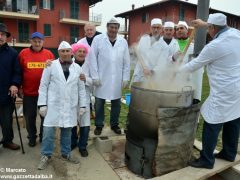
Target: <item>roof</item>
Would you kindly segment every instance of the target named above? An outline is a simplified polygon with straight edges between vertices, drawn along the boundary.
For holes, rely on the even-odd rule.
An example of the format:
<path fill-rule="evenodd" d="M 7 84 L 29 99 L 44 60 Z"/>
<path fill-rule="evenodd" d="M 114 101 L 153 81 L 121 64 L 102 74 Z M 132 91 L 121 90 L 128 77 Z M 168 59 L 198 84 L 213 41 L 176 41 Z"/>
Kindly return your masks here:
<path fill-rule="evenodd" d="M 133 9 L 134 10 L 131 10 L 115 15 L 115 17 L 121 17 L 123 18 L 128 16 L 132 13 L 140 10 L 147 9 L 147 8 L 159 5 L 166 3 L 170 3 L 170 2 L 182 4 L 186 4 L 190 6 L 196 7 L 198 5 L 196 4 L 185 1 L 179 0 L 161 0 L 163 1 L 159 1 L 155 3 L 153 3 L 148 5 Z M 209 9 L 217 12 L 221 12 L 225 14 L 226 15 L 228 15 L 240 17 L 240 16 L 219 10 L 220 9 L 214 9 L 210 7 Z"/>
<path fill-rule="evenodd" d="M 98 2 L 102 2 L 102 0 L 89 0 L 89 6 L 91 6 L 97 4 Z"/>

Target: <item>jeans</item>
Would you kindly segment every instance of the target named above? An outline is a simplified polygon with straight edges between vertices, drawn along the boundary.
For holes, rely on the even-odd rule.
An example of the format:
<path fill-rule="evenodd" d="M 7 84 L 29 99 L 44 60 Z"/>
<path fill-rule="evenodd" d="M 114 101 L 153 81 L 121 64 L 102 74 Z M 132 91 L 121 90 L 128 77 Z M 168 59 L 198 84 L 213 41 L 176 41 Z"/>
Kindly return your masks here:
<path fill-rule="evenodd" d="M 72 137 L 71 135 L 72 139 L 71 144 L 74 145 L 76 145 L 77 143 L 79 150 L 84 150 L 86 149 L 88 144 L 87 145 L 89 135 L 90 127 L 88 126 L 80 127 L 80 135 L 78 143 L 77 142 L 78 138 L 77 131 L 77 126 L 76 126 L 72 128 Z"/>
<path fill-rule="evenodd" d="M 48 127 L 44 126 L 43 129 L 43 137 L 41 147 L 41 154 L 43 155 L 50 156 L 52 155 L 54 150 L 55 132 L 56 127 Z M 67 128 L 60 128 L 61 132 L 60 138 L 61 152 L 62 155 L 66 155 L 66 156 L 70 155 L 71 149 L 71 127 Z"/>
<path fill-rule="evenodd" d="M 37 113 L 37 106 L 38 96 L 24 96 L 23 101 L 23 111 L 24 117 L 26 121 L 26 127 L 28 134 L 28 138 L 32 140 L 36 139 L 37 135 L 36 121 Z M 41 140 L 42 137 L 43 125 L 44 117 L 42 117 L 40 116 L 41 121 L 40 128 L 40 132 L 39 136 Z"/>
<path fill-rule="evenodd" d="M 205 121 L 204 122 L 202 136 L 202 149 L 200 158 L 205 164 L 209 165 L 213 165 L 215 161 L 214 155 L 213 153 L 215 149 L 217 142 L 219 133 L 222 128 L 222 142 L 223 146 L 221 152 L 220 150 L 221 155 L 222 155 L 228 159 L 234 161 L 235 158 L 237 153 L 239 135 L 240 123 L 240 118 L 224 123 L 214 124 L 210 124 Z"/>
<path fill-rule="evenodd" d="M 0 105 L 0 125 L 2 129 L 2 133 L 3 137 L 1 141 L 4 144 L 12 143 L 12 141 L 14 137 L 12 124 L 13 120 L 13 118 L 14 104 L 12 103 L 10 103 L 6 105 Z"/>
<path fill-rule="evenodd" d="M 104 125 L 104 109 L 105 99 L 97 98 L 96 96 L 95 109 L 96 117 L 95 122 L 95 126 L 98 127 L 103 127 Z M 111 127 L 118 126 L 119 116 L 121 107 L 121 103 L 120 99 L 115 99 L 117 100 L 111 100 L 111 106 L 110 119 L 110 123 Z"/>

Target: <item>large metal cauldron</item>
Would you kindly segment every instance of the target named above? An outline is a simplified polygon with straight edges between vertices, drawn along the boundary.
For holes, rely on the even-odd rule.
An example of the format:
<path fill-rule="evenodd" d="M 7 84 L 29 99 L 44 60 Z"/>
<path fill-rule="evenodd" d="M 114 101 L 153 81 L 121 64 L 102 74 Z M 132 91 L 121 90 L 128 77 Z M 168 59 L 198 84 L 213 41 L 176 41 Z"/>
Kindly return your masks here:
<path fill-rule="evenodd" d="M 135 173 L 148 178 L 159 174 L 166 171 L 155 171 L 159 167 L 164 168 L 162 164 L 159 164 L 161 158 L 156 157 L 155 153 L 162 155 L 159 151 L 159 147 L 164 147 L 162 141 L 159 146 L 159 142 L 167 136 L 162 136 L 168 132 L 174 134 L 174 128 L 179 130 L 179 128 L 184 131 L 184 129 L 193 126 L 191 131 L 187 134 L 190 138 L 181 139 L 179 144 L 175 143 L 170 149 L 180 146 L 185 145 L 187 141 L 194 139 L 196 123 L 199 112 L 199 106 L 193 108 L 192 103 L 193 95 L 194 91 L 189 87 L 184 87 L 181 92 L 164 91 L 142 88 L 140 83 L 133 83 L 131 90 L 131 101 L 129 109 L 126 139 L 127 137 L 125 155 L 128 168 Z M 171 152 L 165 149 L 167 156 L 171 156 Z M 161 124 L 161 119 L 164 119 L 164 125 Z M 177 166 L 177 169 L 185 165 L 185 161 L 182 166 Z M 172 122 L 169 125 L 165 120 Z M 176 127 L 174 127 L 174 120 L 176 123 Z M 186 121 L 180 120 L 184 118 Z M 168 145 L 172 143 L 169 141 Z M 178 136 L 182 138 L 184 136 Z M 171 113 L 167 112 L 170 110 Z"/>

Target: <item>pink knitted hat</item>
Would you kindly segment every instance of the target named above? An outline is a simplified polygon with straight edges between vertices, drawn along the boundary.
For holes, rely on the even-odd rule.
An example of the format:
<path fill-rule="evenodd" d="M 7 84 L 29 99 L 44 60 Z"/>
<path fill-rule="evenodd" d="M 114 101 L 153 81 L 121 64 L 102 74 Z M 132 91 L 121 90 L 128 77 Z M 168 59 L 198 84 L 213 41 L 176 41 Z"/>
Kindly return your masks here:
<path fill-rule="evenodd" d="M 89 50 L 88 48 L 89 47 L 82 43 L 76 43 L 71 45 L 73 54 L 75 54 L 80 48 L 84 48 L 86 52 L 86 56 L 87 55 Z"/>

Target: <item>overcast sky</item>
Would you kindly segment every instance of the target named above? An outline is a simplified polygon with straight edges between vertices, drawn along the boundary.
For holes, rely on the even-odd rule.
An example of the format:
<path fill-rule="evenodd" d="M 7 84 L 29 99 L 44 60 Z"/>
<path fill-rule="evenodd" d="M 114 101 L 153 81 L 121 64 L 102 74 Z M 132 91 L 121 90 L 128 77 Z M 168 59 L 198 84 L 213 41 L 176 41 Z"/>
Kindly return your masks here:
<path fill-rule="evenodd" d="M 102 0 L 102 2 L 97 3 L 95 6 L 90 9 L 90 13 L 102 14 L 102 25 L 96 29 L 102 32 L 105 32 L 106 28 L 106 22 L 110 19 L 115 15 L 132 9 L 132 4 L 135 4 L 135 8 L 141 7 L 144 5 L 148 5 L 157 2 L 161 1 L 159 0 Z M 240 1 L 238 0 L 210 0 L 210 7 L 216 9 L 222 10 L 230 13 L 240 15 Z M 188 0 L 188 2 L 195 3 L 195 5 L 198 1 L 199 0 Z M 119 18 L 120 23 L 123 24 L 122 18 Z"/>

